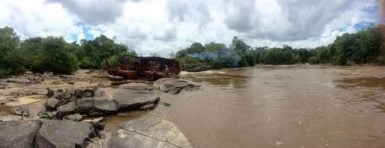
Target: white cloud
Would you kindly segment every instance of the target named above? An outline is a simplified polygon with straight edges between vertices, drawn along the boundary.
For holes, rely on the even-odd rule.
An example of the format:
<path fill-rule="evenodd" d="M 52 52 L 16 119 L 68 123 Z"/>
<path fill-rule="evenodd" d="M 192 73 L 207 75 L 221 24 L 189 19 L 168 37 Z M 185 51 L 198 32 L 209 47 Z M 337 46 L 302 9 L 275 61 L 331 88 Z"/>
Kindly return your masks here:
<path fill-rule="evenodd" d="M 214 0 L 210 1 L 204 0 L 114 0 L 110 1 L 98 0 L 70 0 L 66 1 L 52 0 L 3 0 L 0 6 L 0 27 L 7 26 L 15 28 L 18 34 L 24 37 L 45 36 L 50 35 L 63 36 L 68 40 L 74 40 L 73 36 L 77 36 L 77 40 L 88 38 L 84 30 L 85 25 L 87 32 L 95 37 L 101 34 L 111 37 L 116 37 L 119 42 L 125 43 L 129 47 L 144 55 L 155 53 L 166 56 L 171 53 L 189 45 L 194 42 L 200 42 L 205 43 L 213 41 L 229 44 L 233 36 L 238 36 L 252 46 L 280 46 L 287 44 L 297 47 L 312 47 L 329 44 L 338 36 L 346 32 L 356 32 L 355 25 L 364 22 L 376 22 L 378 18 L 376 10 L 377 0 L 281 0 L 244 0 L 240 1 L 234 0 Z M 80 24 L 84 24 L 83 28 Z"/>
<path fill-rule="evenodd" d="M 74 16 L 70 15 L 58 4 L 45 4 L 43 0 L 27 1 L 20 2 L 22 1 L 4 0 L 0 6 L 0 27 L 8 26 L 13 27 L 22 38 L 30 37 L 43 36 L 53 35 L 54 36 L 64 36 L 66 39 L 71 40 L 70 36 L 73 34 L 77 35 L 81 38 L 82 31 L 80 27 L 74 26 L 76 19 Z"/>

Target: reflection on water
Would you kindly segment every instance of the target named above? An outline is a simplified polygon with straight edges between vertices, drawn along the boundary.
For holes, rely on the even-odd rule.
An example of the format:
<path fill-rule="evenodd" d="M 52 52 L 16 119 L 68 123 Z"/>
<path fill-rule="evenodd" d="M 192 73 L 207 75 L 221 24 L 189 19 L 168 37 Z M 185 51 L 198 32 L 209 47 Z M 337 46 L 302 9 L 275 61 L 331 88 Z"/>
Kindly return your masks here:
<path fill-rule="evenodd" d="M 108 131 L 112 131 L 113 128 L 121 124 L 122 123 L 138 118 L 146 114 L 148 112 L 144 111 L 130 111 L 132 112 L 128 112 L 116 114 L 104 117 L 104 118 L 106 125 L 104 129 L 104 130 Z"/>
<path fill-rule="evenodd" d="M 384 110 L 385 96 L 384 90 L 385 82 L 385 67 L 351 67 L 317 66 L 258 66 L 254 68 L 220 70 L 197 73 L 183 73 L 180 77 L 194 81 L 202 82 L 202 91 L 184 92 L 178 95 L 161 94 L 161 100 L 170 103 L 171 107 L 159 106 L 153 111 L 177 124 L 186 135 L 194 147 L 217 147 L 221 148 L 232 147 L 335 147 L 385 147 L 385 114 Z"/>

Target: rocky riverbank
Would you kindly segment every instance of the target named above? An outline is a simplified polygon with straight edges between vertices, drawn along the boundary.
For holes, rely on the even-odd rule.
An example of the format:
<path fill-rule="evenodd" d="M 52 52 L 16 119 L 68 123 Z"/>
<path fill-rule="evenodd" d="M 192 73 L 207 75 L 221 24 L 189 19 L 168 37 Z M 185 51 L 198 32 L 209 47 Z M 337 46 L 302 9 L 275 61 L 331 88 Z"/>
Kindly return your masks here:
<path fill-rule="evenodd" d="M 0 147 L 191 147 L 187 139 L 181 131 L 172 123 L 166 120 L 162 119 L 151 113 L 151 110 L 157 106 L 161 100 L 159 93 L 166 93 L 170 95 L 174 95 L 186 91 L 198 90 L 199 86 L 184 80 L 167 78 L 161 79 L 155 82 L 143 81 L 130 81 L 117 77 L 111 76 L 101 71 L 94 71 L 82 70 L 73 75 L 34 74 L 30 73 L 5 79 L 0 79 Z M 123 114 L 137 111 L 145 112 L 143 115 L 135 119 L 122 122 L 113 127 L 111 131 L 105 131 L 106 121 L 105 117 L 116 114 Z"/>

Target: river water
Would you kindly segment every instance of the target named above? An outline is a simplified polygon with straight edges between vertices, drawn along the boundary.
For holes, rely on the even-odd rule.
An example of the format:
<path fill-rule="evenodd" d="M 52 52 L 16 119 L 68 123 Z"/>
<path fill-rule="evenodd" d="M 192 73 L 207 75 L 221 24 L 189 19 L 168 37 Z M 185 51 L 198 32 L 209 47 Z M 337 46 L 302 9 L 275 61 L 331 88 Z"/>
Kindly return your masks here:
<path fill-rule="evenodd" d="M 186 92 L 176 95 L 161 94 L 161 101 L 170 105 L 159 105 L 153 112 L 175 123 L 186 135 L 195 148 L 229 148 L 282 147 L 298 148 L 305 147 L 331 147 L 340 148 L 345 147 L 349 148 L 362 147 L 385 147 L 385 67 L 365 66 L 337 67 L 325 66 L 294 65 L 296 66 L 258 66 L 250 68 L 219 70 L 196 73 L 182 73 L 180 77 L 197 82 L 203 86 L 200 91 Z"/>

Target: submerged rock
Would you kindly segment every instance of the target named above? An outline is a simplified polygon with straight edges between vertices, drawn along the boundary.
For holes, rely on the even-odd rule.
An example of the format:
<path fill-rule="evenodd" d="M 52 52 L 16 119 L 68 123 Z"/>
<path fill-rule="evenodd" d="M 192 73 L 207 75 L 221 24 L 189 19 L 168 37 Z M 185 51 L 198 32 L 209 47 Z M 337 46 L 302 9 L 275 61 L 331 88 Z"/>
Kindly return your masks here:
<path fill-rule="evenodd" d="M 29 121 L 25 121 L 21 120 L 22 121 L 14 121 L 0 122 L 0 147 L 3 148 L 31 148 L 33 147 L 33 143 L 35 136 L 36 132 L 40 129 L 41 121 L 32 121 L 34 120 Z"/>
<path fill-rule="evenodd" d="M 81 147 L 81 148 L 86 146 L 86 140 L 90 138 L 90 135 L 94 134 L 93 126 L 89 123 L 83 122 L 77 122 L 65 120 L 64 121 L 56 120 L 45 120 L 42 124 L 40 130 L 37 132 L 35 142 L 35 147 L 42 148 L 56 148 L 54 147 L 62 148 Z"/>
<path fill-rule="evenodd" d="M 198 89 L 200 86 L 190 83 L 188 81 L 177 79 L 167 78 L 163 78 L 154 82 L 154 88 L 158 89 L 163 92 L 174 94 L 178 94 L 179 93 L 183 90 L 189 91 Z"/>
<path fill-rule="evenodd" d="M 153 116 L 145 116 L 140 118 L 139 118 L 120 125 L 120 126 L 114 128 L 111 134 L 111 137 L 107 143 L 108 147 L 115 148 L 124 148 L 128 147 L 143 148 L 149 148 L 147 147 L 156 148 L 179 148 L 181 147 L 188 148 L 192 147 L 183 133 L 176 126 L 176 125 L 169 121 Z"/>

